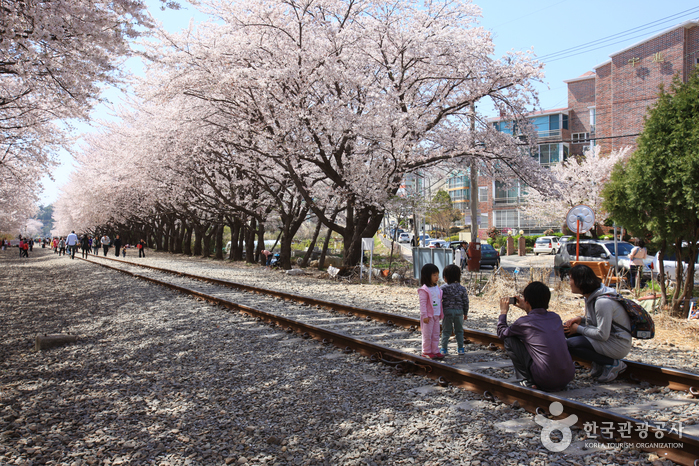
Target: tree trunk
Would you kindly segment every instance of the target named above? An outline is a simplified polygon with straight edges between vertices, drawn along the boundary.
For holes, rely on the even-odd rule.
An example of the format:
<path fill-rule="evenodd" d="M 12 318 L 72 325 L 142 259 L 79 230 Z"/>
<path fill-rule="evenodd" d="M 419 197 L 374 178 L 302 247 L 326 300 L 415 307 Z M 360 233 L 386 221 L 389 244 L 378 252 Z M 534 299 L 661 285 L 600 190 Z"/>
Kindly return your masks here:
<path fill-rule="evenodd" d="M 255 255 L 255 262 L 258 263 L 261 255 L 261 251 L 266 249 L 264 237 L 265 233 L 265 224 L 260 221 L 257 233 L 257 245 Z M 266 255 L 265 258 L 266 260 Z"/>
<path fill-rule="evenodd" d="M 211 257 L 211 253 L 212 239 L 216 232 L 216 226 L 210 226 L 207 230 L 203 237 L 203 246 L 202 257 L 206 258 Z"/>
<path fill-rule="evenodd" d="M 219 224 L 215 225 L 215 247 L 214 260 L 223 260 L 223 240 L 224 226 L 221 219 Z"/>
<path fill-rule="evenodd" d="M 658 268 L 659 268 L 658 273 L 659 284 L 661 292 L 661 306 L 666 306 L 668 302 L 667 297 L 667 293 L 665 276 L 664 263 L 664 257 L 667 244 L 667 240 L 662 240 L 659 253 Z"/>
<path fill-rule="evenodd" d="M 353 209 L 348 206 L 347 213 L 347 226 L 342 234 L 344 241 L 344 256 L 343 265 L 348 266 L 358 265 L 362 256 L 362 249 L 361 240 L 365 237 L 373 237 L 380 226 L 383 217 L 383 213 L 378 215 L 369 208 L 364 208 L 358 212 L 358 215 L 353 215 Z"/>
<path fill-rule="evenodd" d="M 320 269 L 324 268 L 325 259 L 326 257 L 327 251 L 332 234 L 332 230 L 328 227 L 327 232 L 320 255 L 318 268 Z"/>
<path fill-rule="evenodd" d="M 323 224 L 318 220 L 311 242 L 301 262 L 300 267 L 304 268 L 308 267 L 308 264 L 313 252 L 320 230 Z"/>
<path fill-rule="evenodd" d="M 162 222 L 158 222 L 154 232 L 154 246 L 157 252 L 158 251 L 162 251 L 163 249 L 163 224 Z"/>
<path fill-rule="evenodd" d="M 193 255 L 196 256 L 201 256 L 203 251 L 202 244 L 203 238 L 205 234 L 206 228 L 199 223 L 194 224 L 194 232 L 195 238 L 194 242 Z"/>
<path fill-rule="evenodd" d="M 246 259 L 246 263 L 254 263 L 254 244 L 256 229 L 256 218 L 251 218 L 249 226 L 246 231 L 246 240 L 245 247 Z"/>
<path fill-rule="evenodd" d="M 184 223 L 180 220 L 179 220 L 176 227 L 175 241 L 174 242 L 173 253 L 178 254 L 182 254 L 183 250 L 183 239 L 185 227 Z"/>
<path fill-rule="evenodd" d="M 191 225 L 192 224 L 186 223 L 184 228 L 182 253 L 185 255 L 190 256 L 192 255 L 192 233 L 193 233 Z"/>
<path fill-rule="evenodd" d="M 229 223 L 231 230 L 231 251 L 229 251 L 229 259 L 237 261 L 242 260 L 242 251 L 239 246 L 239 241 L 241 234 L 241 228 L 240 223 L 238 219 L 232 219 Z"/>

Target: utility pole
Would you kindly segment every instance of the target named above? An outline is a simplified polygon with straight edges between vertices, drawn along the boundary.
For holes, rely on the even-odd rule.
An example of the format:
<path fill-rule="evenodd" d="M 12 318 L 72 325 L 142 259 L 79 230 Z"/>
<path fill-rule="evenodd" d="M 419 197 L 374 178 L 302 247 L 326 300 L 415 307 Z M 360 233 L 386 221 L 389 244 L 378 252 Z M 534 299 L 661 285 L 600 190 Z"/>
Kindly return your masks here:
<path fill-rule="evenodd" d="M 478 237 L 478 182 L 477 165 L 475 157 L 472 157 L 470 168 L 470 199 L 471 221 L 471 241 L 476 241 Z M 475 109 L 475 103 L 471 103 L 470 107 L 471 109 L 471 121 L 470 128 L 471 132 L 475 137 L 475 126 L 476 122 Z M 474 148 L 475 146 L 475 139 L 474 141 Z"/>

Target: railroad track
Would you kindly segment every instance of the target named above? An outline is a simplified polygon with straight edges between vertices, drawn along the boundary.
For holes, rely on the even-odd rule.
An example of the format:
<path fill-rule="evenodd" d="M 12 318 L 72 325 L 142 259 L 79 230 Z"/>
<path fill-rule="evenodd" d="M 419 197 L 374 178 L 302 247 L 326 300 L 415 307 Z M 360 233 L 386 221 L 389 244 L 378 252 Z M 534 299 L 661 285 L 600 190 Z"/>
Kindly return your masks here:
<path fill-rule="evenodd" d="M 86 260 L 170 288 L 247 315 L 253 318 L 318 341 L 369 357 L 373 361 L 395 366 L 400 372 L 416 372 L 437 380 L 442 385 L 449 384 L 482 394 L 487 400 L 518 404 L 531 412 L 547 415 L 552 419 L 562 419 L 574 413 L 579 427 L 603 425 L 608 427 L 596 440 L 648 444 L 648 438 L 663 439 L 661 446 L 644 448 L 681 464 L 699 466 L 699 439 L 690 426 L 691 434 L 681 431 L 683 424 L 694 422 L 699 400 L 667 398 L 649 390 L 650 384 L 659 384 L 675 390 L 686 390 L 694 395 L 699 384 L 699 376 L 691 373 L 631 362 L 628 371 L 631 379 L 641 383 L 616 383 L 604 387 L 578 376 L 567 392 L 547 393 L 523 388 L 508 381 L 512 365 L 500 348 L 500 342 L 495 335 L 469 328 L 466 335 L 470 342 L 466 356 L 440 363 L 419 356 L 420 336 L 416 331 L 419 324 L 417 319 L 364 309 L 297 295 L 115 259 L 100 257 L 100 261 Z M 600 398 L 604 391 L 623 391 L 624 399 L 618 406 Z M 548 411 L 554 401 L 563 405 L 563 414 L 557 417 Z M 646 431 L 632 429 L 628 432 L 625 426 L 646 426 Z M 633 419 L 628 414 L 641 415 Z"/>

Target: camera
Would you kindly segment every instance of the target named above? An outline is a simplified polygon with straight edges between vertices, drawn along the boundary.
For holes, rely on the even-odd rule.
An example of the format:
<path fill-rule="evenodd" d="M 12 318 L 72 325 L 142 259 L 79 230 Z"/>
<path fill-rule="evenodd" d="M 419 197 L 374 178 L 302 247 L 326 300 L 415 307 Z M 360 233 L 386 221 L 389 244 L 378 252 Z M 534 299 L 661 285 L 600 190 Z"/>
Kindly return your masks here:
<path fill-rule="evenodd" d="M 517 297 L 510 297 L 508 303 L 511 305 L 516 305 L 517 303 Z"/>

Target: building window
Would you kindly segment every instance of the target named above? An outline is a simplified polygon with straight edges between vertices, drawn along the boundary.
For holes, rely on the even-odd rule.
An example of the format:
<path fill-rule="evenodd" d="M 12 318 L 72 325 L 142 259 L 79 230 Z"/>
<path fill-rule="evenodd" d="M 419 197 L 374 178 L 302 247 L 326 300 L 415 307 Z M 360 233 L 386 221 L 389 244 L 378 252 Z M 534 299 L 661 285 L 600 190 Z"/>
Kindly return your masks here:
<path fill-rule="evenodd" d="M 478 190 L 478 198 L 479 202 L 487 202 L 488 200 L 488 187 L 479 187 Z"/>
<path fill-rule="evenodd" d="M 480 214 L 480 220 L 479 227 L 484 229 L 489 227 L 489 216 L 486 212 L 486 214 Z"/>
<path fill-rule="evenodd" d="M 596 107 L 595 109 L 594 107 L 589 109 L 590 115 L 589 113 L 590 123 L 590 133 L 595 133 L 596 121 Z"/>
<path fill-rule="evenodd" d="M 470 200 L 470 193 L 468 189 L 457 189 L 449 192 L 452 201 L 455 202 L 467 200 Z"/>
<path fill-rule="evenodd" d="M 586 142 L 588 142 L 590 138 L 590 133 L 572 133 L 572 143 L 576 144 Z"/>
<path fill-rule="evenodd" d="M 461 174 L 459 175 L 454 175 L 449 177 L 447 181 L 448 185 L 448 189 L 453 189 L 467 187 L 469 186 L 469 178 L 465 175 Z"/>
<path fill-rule="evenodd" d="M 562 129 L 568 129 L 568 115 L 564 114 L 562 114 Z"/>
<path fill-rule="evenodd" d="M 494 199 L 495 203 L 500 204 L 513 204 L 517 203 L 518 199 L 518 189 L 517 185 L 511 186 L 499 181 L 495 181 L 495 190 Z"/>
<path fill-rule="evenodd" d="M 544 166 L 547 166 L 555 164 L 561 161 L 560 159 L 559 144 L 540 144 L 539 147 L 539 154 L 532 157 L 538 158 L 539 163 Z"/>
<path fill-rule="evenodd" d="M 506 228 L 518 228 L 518 212 L 514 210 L 497 210 L 493 211 L 494 217 L 494 226 L 501 229 Z"/>

